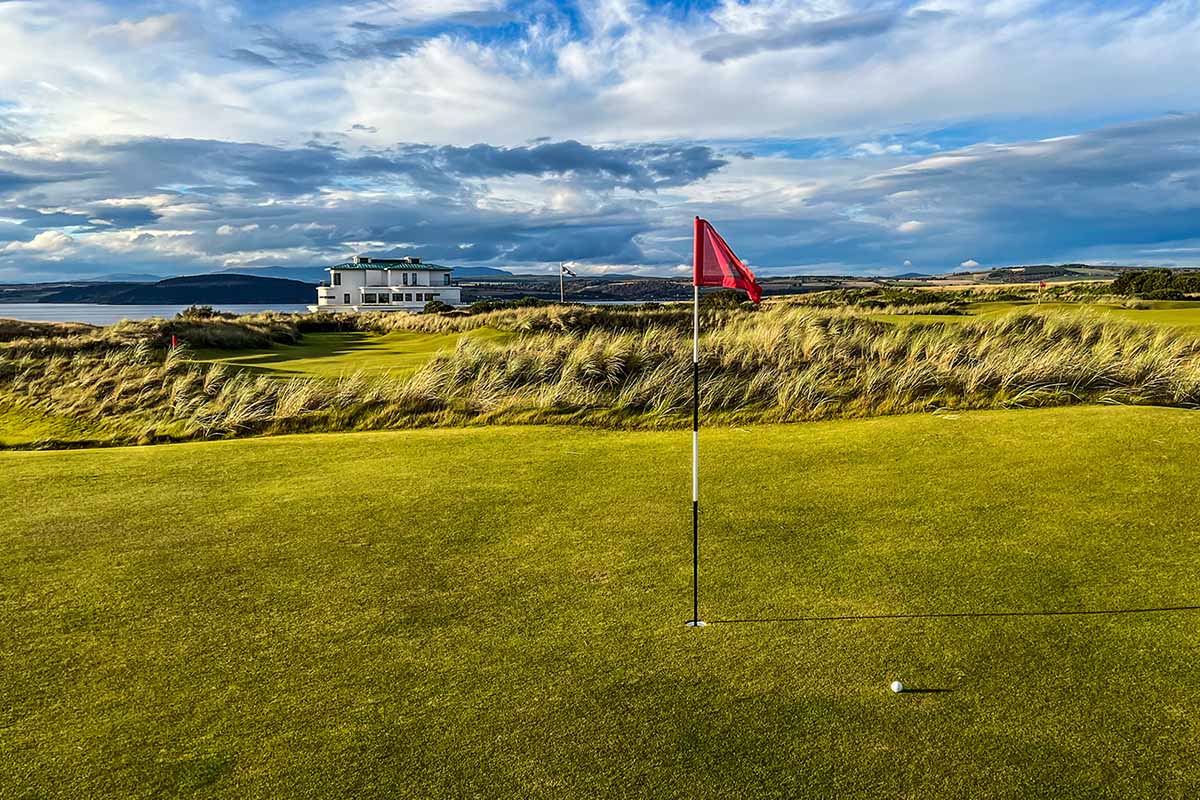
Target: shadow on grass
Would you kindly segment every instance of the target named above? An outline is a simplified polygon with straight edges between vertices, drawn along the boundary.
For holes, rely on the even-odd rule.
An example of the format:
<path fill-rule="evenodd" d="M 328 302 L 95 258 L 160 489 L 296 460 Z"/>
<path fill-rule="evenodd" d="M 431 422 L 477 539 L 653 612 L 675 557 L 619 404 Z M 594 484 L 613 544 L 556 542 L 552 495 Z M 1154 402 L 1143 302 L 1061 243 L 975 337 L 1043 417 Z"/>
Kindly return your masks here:
<path fill-rule="evenodd" d="M 1200 611 L 1200 605 L 1112 609 L 1009 611 L 977 612 L 948 612 L 854 615 L 775 617 L 720 619 L 711 620 L 710 624 L 767 623 L 787 623 L 921 619 L 958 618 L 1037 617 L 1066 616 L 1096 616 L 1141 614 L 1169 612 Z"/>

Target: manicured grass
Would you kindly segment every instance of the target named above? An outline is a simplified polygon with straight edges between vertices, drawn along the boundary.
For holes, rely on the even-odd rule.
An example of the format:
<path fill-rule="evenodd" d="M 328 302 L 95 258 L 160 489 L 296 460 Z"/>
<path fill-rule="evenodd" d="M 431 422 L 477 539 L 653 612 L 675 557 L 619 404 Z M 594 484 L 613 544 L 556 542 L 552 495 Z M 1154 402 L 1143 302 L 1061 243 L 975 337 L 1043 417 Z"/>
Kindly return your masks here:
<path fill-rule="evenodd" d="M 1135 322 L 1179 328 L 1200 328 L 1200 301 L 1151 301 L 1149 309 L 1139 310 L 1126 308 L 1117 305 L 1051 302 L 1042 303 L 990 302 L 969 304 L 966 308 L 967 313 L 963 315 L 893 315 L 881 314 L 871 315 L 873 319 L 898 324 L 910 324 L 942 322 L 954 323 L 968 321 L 977 317 L 1000 315 L 1019 309 L 1048 311 L 1065 311 L 1084 314 L 1099 314 Z"/>
<path fill-rule="evenodd" d="M 382 334 L 352 332 L 308 333 L 298 345 L 279 345 L 266 349 L 228 351 L 215 349 L 199 349 L 193 355 L 194 360 L 223 363 L 249 368 L 284 377 L 336 377 L 361 372 L 369 376 L 387 374 L 399 376 L 412 372 L 440 350 L 453 349 L 461 338 L 467 337 L 479 341 L 502 341 L 513 334 L 487 329 L 479 329 L 467 332 L 450 334 L 401 331 Z"/>
<path fill-rule="evenodd" d="M 10 490 L 0 511 L 0 796 L 79 797 L 205 796 L 588 797 L 1191 797 L 1200 789 L 1200 611 L 1117 611 L 1200 605 L 1200 475 L 1196 412 L 1154 408 L 1078 407 L 712 430 L 702 432 L 703 616 L 715 624 L 690 631 L 689 433 L 523 427 L 303 436 L 94 451 L 0 453 L 0 484 Z M 785 621 L 796 616 L 990 614 L 1011 611 L 1106 611 L 1098 614 Z M 924 692 L 892 695 L 886 685 L 895 677 Z"/>
<path fill-rule="evenodd" d="M 43 440 L 52 439 L 60 441 L 75 441 L 91 438 L 83 425 L 69 418 L 29 408 L 26 404 L 0 397 L 0 447 L 24 446 Z"/>

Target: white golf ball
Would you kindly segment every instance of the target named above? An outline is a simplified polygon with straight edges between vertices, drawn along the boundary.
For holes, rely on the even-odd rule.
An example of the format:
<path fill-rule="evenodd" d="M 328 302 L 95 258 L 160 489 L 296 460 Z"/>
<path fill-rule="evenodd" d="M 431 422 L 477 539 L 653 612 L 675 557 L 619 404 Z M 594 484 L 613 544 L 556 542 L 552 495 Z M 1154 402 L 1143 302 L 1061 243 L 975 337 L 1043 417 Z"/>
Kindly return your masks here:
<path fill-rule="evenodd" d="M 898 680 L 894 680 L 890 686 L 891 690 L 895 693 L 899 693 L 904 690 L 904 686 L 902 682 Z"/>

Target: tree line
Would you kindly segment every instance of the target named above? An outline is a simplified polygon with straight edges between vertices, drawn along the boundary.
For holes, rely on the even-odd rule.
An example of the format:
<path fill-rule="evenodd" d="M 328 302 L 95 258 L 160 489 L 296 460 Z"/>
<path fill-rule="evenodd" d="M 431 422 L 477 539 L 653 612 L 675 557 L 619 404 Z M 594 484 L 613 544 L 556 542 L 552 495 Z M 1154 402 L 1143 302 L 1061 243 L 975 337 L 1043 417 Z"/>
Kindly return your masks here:
<path fill-rule="evenodd" d="M 1148 299 L 1185 299 L 1185 294 L 1200 293 L 1200 272 L 1179 272 L 1163 268 L 1124 272 L 1112 283 L 1114 293 L 1132 297 L 1140 297 Z"/>

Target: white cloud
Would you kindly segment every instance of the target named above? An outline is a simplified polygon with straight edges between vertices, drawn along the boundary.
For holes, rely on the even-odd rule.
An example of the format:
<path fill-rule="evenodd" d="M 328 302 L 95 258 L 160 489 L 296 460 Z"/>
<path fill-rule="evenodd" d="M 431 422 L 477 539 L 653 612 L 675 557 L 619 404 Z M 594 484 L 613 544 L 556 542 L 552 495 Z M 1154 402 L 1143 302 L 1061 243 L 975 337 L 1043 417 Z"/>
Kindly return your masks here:
<path fill-rule="evenodd" d="M 166 39 L 173 38 L 182 33 L 184 26 L 183 16 L 179 14 L 165 14 L 143 18 L 139 20 L 122 20 L 114 24 L 100 27 L 93 32 L 95 37 L 120 39 L 133 46 L 142 46 Z"/>
<path fill-rule="evenodd" d="M 922 221 L 914 220 L 910 220 L 899 224 L 896 228 L 896 230 L 901 233 L 914 233 L 921 230 L 926 225 Z"/>
<path fill-rule="evenodd" d="M 70 235 L 53 230 L 39 232 L 32 240 L 26 242 L 18 241 L 10 242 L 4 246 L 3 251 L 17 253 L 21 252 L 32 253 L 51 258 L 59 257 L 75 245 L 75 239 Z"/>
<path fill-rule="evenodd" d="M 972 269 L 976 268 L 980 266 L 979 262 L 973 259 L 969 259 L 960 263 L 960 267 L 967 269 Z"/>
<path fill-rule="evenodd" d="M 1165 3 L 1135 12 L 1070 4 L 1048 11 L 1017 4 L 990 4 L 987 11 L 928 6 L 867 37 L 820 39 L 801 48 L 754 50 L 754 36 L 771 37 L 776 30 L 868 18 L 877 7 L 864 2 L 809 3 L 798 0 L 721 4 L 709 14 L 668 15 L 650 6 L 622 0 L 584 3 L 575 22 L 549 12 L 524 19 L 520 38 L 474 38 L 464 30 L 432 36 L 413 28 L 413 47 L 391 58 L 325 58 L 338 43 L 368 36 L 352 24 L 411 26 L 442 19 L 506 13 L 494 0 L 311 5 L 302 12 L 272 13 L 249 4 L 185 16 L 187 12 L 127 20 L 94 0 L 0 3 L 0 79 L 23 121 L 44 135 L 83 130 L 98 134 L 213 137 L 247 141 L 302 142 L 314 131 L 347 131 L 357 141 L 389 144 L 398 141 L 516 144 L 541 135 L 595 141 L 863 135 L 983 117 L 1052 115 L 1056 118 L 1112 116 L 1150 108 L 1193 108 L 1200 105 L 1200 83 L 1188 79 L 1200 57 L 1200 10 L 1190 3 Z M 262 25 L 270 25 L 314 54 L 304 64 L 283 69 L 252 68 L 229 57 L 235 51 L 261 49 Z M 750 43 L 750 54 L 717 64 L 700 57 L 698 43 L 731 35 Z M 898 155 L 903 146 L 884 138 L 859 145 L 863 155 Z M 112 47 L 114 37 L 138 46 L 172 38 L 171 48 Z M 696 114 L 696 93 L 720 113 Z M 45 59 L 43 53 L 71 53 L 71 59 Z"/>

